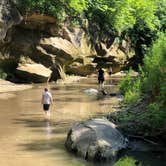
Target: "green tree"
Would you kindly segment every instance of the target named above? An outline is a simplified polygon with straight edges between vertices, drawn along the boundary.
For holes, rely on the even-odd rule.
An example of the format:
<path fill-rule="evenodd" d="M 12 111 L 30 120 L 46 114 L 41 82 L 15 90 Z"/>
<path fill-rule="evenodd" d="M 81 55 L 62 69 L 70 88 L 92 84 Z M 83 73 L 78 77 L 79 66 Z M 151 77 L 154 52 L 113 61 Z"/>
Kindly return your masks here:
<path fill-rule="evenodd" d="M 163 31 L 166 29 L 166 0 L 158 0 L 157 3 L 157 7 L 155 15 L 158 17 L 160 26 L 159 28 L 162 32 Z"/>
<path fill-rule="evenodd" d="M 132 78 L 128 76 L 121 84 L 121 88 L 127 99 L 128 99 L 130 95 L 134 93 L 135 95 L 133 96 L 139 96 L 139 97 L 136 102 L 138 101 L 141 96 L 139 95 L 142 94 L 149 100 L 150 97 L 150 103 L 148 104 L 157 103 L 158 107 L 156 107 L 156 104 L 152 104 L 155 105 L 154 109 L 157 108 L 157 110 L 162 109 L 166 104 L 166 97 L 165 99 L 166 93 L 166 43 L 166 34 L 164 33 L 160 33 L 158 38 L 153 44 L 152 48 L 149 50 L 144 59 L 144 66 L 140 68 L 140 76 L 134 81 L 130 79 Z"/>
<path fill-rule="evenodd" d="M 132 28 L 137 22 L 141 20 L 145 22 L 148 26 L 148 27 L 153 29 L 155 27 L 154 24 L 154 20 L 156 19 L 154 14 L 155 12 L 156 4 L 154 0 L 136 0 L 138 1 L 132 0 L 110 0 L 112 1 L 104 0 L 89 0 L 88 3 L 88 14 L 94 19 L 93 14 L 96 14 L 96 10 L 97 11 L 106 17 L 106 18 L 110 24 L 110 26 L 114 27 L 118 32 L 121 32 L 129 28 Z M 101 22 L 103 21 L 101 15 Z"/>

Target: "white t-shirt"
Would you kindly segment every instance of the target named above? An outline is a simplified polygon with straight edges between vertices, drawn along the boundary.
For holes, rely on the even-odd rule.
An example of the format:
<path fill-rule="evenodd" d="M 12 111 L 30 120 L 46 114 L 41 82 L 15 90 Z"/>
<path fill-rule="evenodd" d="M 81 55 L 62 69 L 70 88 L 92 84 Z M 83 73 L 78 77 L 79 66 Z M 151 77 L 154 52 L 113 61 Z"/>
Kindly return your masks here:
<path fill-rule="evenodd" d="M 47 92 L 43 92 L 43 104 L 50 104 L 51 102 L 52 96 L 50 92 L 46 91 Z"/>

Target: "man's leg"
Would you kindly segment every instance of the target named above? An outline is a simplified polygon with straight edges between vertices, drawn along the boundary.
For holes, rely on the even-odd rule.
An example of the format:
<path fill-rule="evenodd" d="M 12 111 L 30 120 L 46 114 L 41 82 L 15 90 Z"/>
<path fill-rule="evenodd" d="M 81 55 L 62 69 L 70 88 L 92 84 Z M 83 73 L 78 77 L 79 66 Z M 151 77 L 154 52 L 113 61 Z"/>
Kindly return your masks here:
<path fill-rule="evenodd" d="M 49 104 L 45 104 L 44 107 L 45 116 L 48 120 L 50 117 L 50 105 Z"/>
<path fill-rule="evenodd" d="M 47 113 L 47 117 L 50 118 L 51 114 L 50 110 L 48 110 Z"/>
<path fill-rule="evenodd" d="M 104 79 L 100 82 L 102 82 L 101 85 L 102 89 L 104 89 Z"/>

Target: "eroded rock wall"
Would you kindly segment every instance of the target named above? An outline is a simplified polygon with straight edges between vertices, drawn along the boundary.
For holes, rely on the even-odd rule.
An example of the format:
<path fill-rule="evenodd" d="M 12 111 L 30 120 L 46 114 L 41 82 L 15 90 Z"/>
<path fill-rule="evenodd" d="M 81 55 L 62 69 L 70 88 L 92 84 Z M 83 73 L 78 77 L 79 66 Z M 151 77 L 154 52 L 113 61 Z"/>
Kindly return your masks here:
<path fill-rule="evenodd" d="M 65 73 L 69 74 L 80 75 L 84 76 L 89 75 L 95 72 L 97 66 L 107 68 L 113 65 L 113 71 L 115 72 L 120 70 L 125 64 L 129 56 L 132 52 L 128 43 L 124 41 L 125 44 L 119 44 L 117 45 L 115 41 L 109 47 L 103 42 L 98 42 L 94 48 L 88 34 L 88 23 L 86 27 L 82 25 L 82 26 L 73 27 L 69 24 L 71 23 L 58 25 L 57 20 L 53 17 L 34 13 L 26 16 L 21 16 L 18 10 L 14 6 L 12 2 L 8 0 L 2 0 L 0 4 L 0 68 L 3 68 L 5 72 L 9 73 L 11 72 L 12 77 L 21 77 L 15 72 L 19 66 L 26 64 L 41 64 L 53 71 L 50 77 L 54 80 L 61 78 L 65 78 Z"/>

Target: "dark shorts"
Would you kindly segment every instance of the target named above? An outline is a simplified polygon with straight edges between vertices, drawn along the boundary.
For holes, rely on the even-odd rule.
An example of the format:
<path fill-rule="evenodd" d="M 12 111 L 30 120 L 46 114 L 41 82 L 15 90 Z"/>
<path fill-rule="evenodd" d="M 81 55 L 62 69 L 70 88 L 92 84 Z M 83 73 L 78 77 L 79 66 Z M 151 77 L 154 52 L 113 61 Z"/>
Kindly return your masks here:
<path fill-rule="evenodd" d="M 48 111 L 50 106 L 50 104 L 43 104 L 43 109 L 44 111 Z"/>
<path fill-rule="evenodd" d="M 104 78 L 100 78 L 99 76 L 98 81 L 99 84 L 104 82 Z"/>

